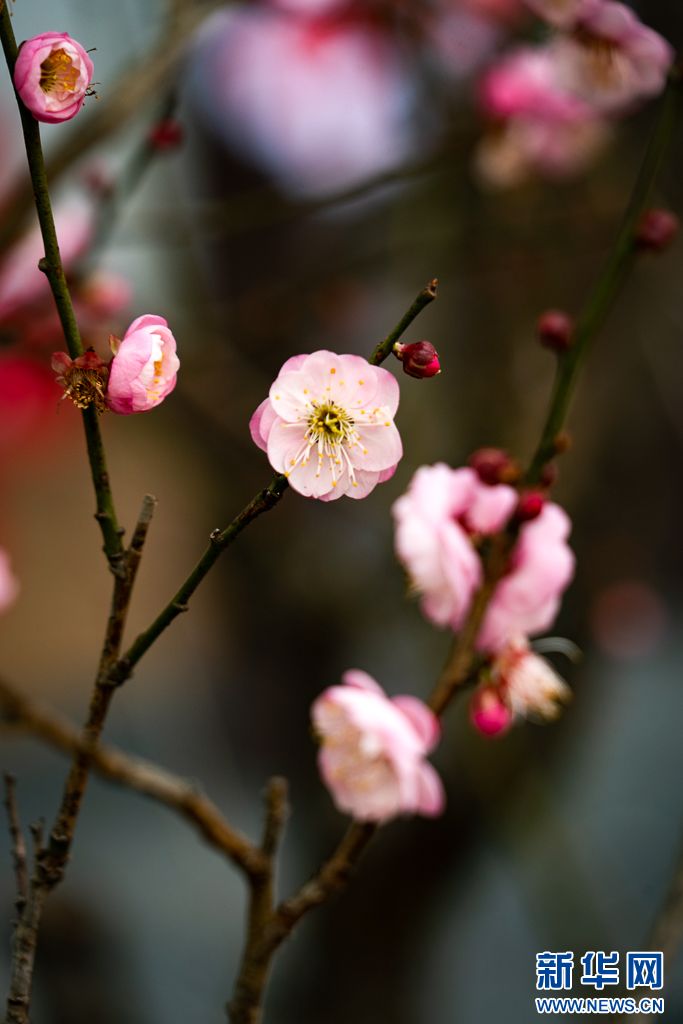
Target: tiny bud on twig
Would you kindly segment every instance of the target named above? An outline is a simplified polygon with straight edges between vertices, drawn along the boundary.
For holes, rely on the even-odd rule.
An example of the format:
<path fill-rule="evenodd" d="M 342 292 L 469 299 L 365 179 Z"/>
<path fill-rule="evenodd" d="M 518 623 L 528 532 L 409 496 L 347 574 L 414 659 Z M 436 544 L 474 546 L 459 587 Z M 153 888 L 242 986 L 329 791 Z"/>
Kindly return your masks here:
<path fill-rule="evenodd" d="M 491 447 L 478 449 L 469 456 L 468 464 L 478 475 L 482 482 L 491 486 L 502 483 L 512 484 L 519 478 L 521 470 L 518 463 L 503 450 Z"/>
<path fill-rule="evenodd" d="M 409 344 L 402 344 L 398 341 L 393 347 L 394 355 L 402 362 L 405 373 L 417 379 L 426 379 L 441 373 L 441 367 L 437 351 L 431 343 L 425 340 Z"/>
<path fill-rule="evenodd" d="M 541 344 L 545 347 L 558 353 L 566 352 L 571 346 L 574 328 L 573 319 L 566 313 L 560 310 L 548 310 L 540 316 L 537 325 L 538 336 Z"/>
<path fill-rule="evenodd" d="M 519 502 L 515 513 L 515 517 L 518 522 L 528 522 L 537 518 L 540 514 L 545 504 L 545 498 L 543 494 L 537 491 L 530 491 L 520 494 Z"/>
<path fill-rule="evenodd" d="M 656 208 L 645 211 L 637 227 L 635 238 L 636 244 L 640 249 L 655 252 L 660 252 L 666 250 L 678 234 L 680 226 L 680 220 L 673 212 L 666 209 Z"/>
<path fill-rule="evenodd" d="M 149 133 L 148 139 L 150 146 L 160 151 L 168 151 L 177 148 L 183 141 L 183 128 L 179 122 L 171 118 L 167 118 L 160 121 L 154 125 Z"/>
<path fill-rule="evenodd" d="M 566 431 L 560 431 L 555 437 L 553 441 L 554 450 L 558 455 L 566 453 L 571 448 L 572 442 L 571 435 Z"/>

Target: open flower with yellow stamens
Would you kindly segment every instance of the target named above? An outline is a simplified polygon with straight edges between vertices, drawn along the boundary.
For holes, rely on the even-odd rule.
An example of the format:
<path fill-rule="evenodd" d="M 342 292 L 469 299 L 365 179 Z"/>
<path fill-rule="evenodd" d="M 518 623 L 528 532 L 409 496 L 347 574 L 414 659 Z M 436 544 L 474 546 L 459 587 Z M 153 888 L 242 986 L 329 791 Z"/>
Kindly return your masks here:
<path fill-rule="evenodd" d="M 356 355 L 339 355 L 325 350 L 306 355 L 295 356 L 284 364 L 266 399 L 251 417 L 250 428 L 253 440 L 267 454 L 272 468 L 287 476 L 293 489 L 306 496 L 328 501 L 345 494 L 353 498 L 365 497 L 379 484 L 392 476 L 402 455 L 401 439 L 393 420 L 399 402 L 399 387 L 392 374 Z"/>
<path fill-rule="evenodd" d="M 93 77 L 93 64 L 84 48 L 66 33 L 45 32 L 23 43 L 20 48 L 14 71 L 14 82 L 16 90 L 24 104 L 37 120 L 49 123 L 56 123 L 70 119 L 78 113 L 88 92 Z"/>

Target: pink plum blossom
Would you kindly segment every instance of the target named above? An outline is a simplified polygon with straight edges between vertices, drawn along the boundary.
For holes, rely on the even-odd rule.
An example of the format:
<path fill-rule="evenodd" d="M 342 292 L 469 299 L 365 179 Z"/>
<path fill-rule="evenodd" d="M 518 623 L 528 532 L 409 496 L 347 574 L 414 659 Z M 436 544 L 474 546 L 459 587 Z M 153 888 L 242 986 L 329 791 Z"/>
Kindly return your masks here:
<path fill-rule="evenodd" d="M 581 11 L 573 32 L 559 37 L 553 48 L 558 75 L 568 88 L 600 110 L 610 113 L 629 108 L 639 101 L 656 96 L 663 90 L 675 53 L 663 37 L 642 23 L 630 8 L 613 0 L 588 0 Z"/>
<path fill-rule="evenodd" d="M 535 635 L 547 629 L 553 622 L 559 609 L 561 596 L 573 576 L 575 559 L 566 541 L 572 527 L 569 518 L 557 504 L 546 502 L 537 518 L 523 524 L 511 556 L 509 571 L 498 584 L 488 607 L 478 639 L 478 646 L 481 650 L 500 651 L 513 637 Z"/>
<path fill-rule="evenodd" d="M 338 808 L 358 820 L 384 822 L 401 814 L 419 813 L 428 817 L 442 813 L 445 800 L 442 784 L 435 770 L 425 759 L 439 741 L 440 729 L 436 716 L 423 702 L 412 696 L 388 698 L 380 686 L 365 672 L 350 669 L 343 677 L 343 685 L 327 688 L 315 702 L 312 709 L 312 723 L 322 742 L 319 757 L 320 773 Z"/>
<path fill-rule="evenodd" d="M 93 64 L 84 48 L 66 33 L 45 32 L 23 43 L 20 47 L 14 70 L 14 84 L 19 95 L 24 104 L 37 120 L 50 123 L 55 123 L 68 120 L 77 114 L 82 105 L 92 80 Z"/>
<path fill-rule="evenodd" d="M 148 314 L 137 318 L 129 327 L 120 343 L 115 338 L 112 347 L 115 353 L 110 368 L 106 399 L 107 406 L 115 413 L 128 414 L 147 411 L 159 405 L 175 387 L 179 362 L 176 352 L 176 341 L 164 317 Z"/>
<path fill-rule="evenodd" d="M 473 535 L 494 534 L 506 524 L 517 503 L 516 490 L 504 484 L 488 487 L 471 468 L 452 469 L 443 463 L 419 468 L 411 481 L 407 492 L 395 502 L 392 510 L 395 522 L 395 544 L 397 555 L 408 572 L 413 587 L 421 596 L 421 607 L 425 616 L 436 624 L 457 630 L 464 621 L 474 594 L 482 583 L 482 564 L 472 540 Z"/>
<path fill-rule="evenodd" d="M 9 557 L 4 550 L 0 547 L 0 612 L 4 612 L 14 603 L 19 591 L 19 584 L 11 569 Z"/>
<path fill-rule="evenodd" d="M 432 623 L 458 630 L 464 622 L 474 595 L 482 584 L 483 570 L 477 547 L 479 537 L 498 532 L 507 525 L 519 502 L 516 490 L 504 484 L 485 485 L 471 467 L 454 470 L 443 464 L 419 468 L 405 493 L 394 505 L 396 555 L 407 570 L 412 586 L 420 596 L 422 612 Z M 476 646 L 483 651 L 499 651 L 511 637 L 539 633 L 550 625 L 558 611 L 560 596 L 573 575 L 574 557 L 566 542 L 571 521 L 557 504 L 545 503 L 536 518 L 522 524 L 509 561 L 508 571 L 496 586 L 484 618 Z"/>
<path fill-rule="evenodd" d="M 266 399 L 251 416 L 250 429 L 254 442 L 267 453 L 271 466 L 278 472 L 286 475 L 293 489 L 306 496 L 328 501 L 344 495 L 354 498 L 364 498 L 380 483 L 391 477 L 402 455 L 401 439 L 393 420 L 399 402 L 399 387 L 392 374 L 356 355 L 340 355 L 323 350 L 309 355 L 296 355 L 284 364 Z"/>
<path fill-rule="evenodd" d="M 243 5 L 213 15 L 200 35 L 192 64 L 191 97 L 217 136 L 291 194 L 318 195 L 350 187 L 367 177 L 392 169 L 413 154 L 416 146 L 415 122 L 411 120 L 416 107 L 415 91 L 401 50 L 390 37 L 361 16 L 297 17 L 277 9 Z"/>

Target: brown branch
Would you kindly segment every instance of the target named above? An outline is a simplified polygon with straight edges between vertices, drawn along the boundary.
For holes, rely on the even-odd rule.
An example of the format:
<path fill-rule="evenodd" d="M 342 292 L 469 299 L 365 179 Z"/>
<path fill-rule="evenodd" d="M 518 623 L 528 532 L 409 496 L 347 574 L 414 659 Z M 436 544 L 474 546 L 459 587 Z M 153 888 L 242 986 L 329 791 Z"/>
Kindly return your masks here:
<path fill-rule="evenodd" d="M 5 681 L 0 680 L 0 704 L 3 726 L 14 732 L 23 732 L 66 754 L 83 756 L 91 770 L 110 781 L 139 793 L 173 810 L 193 825 L 210 846 L 222 853 L 249 876 L 261 875 L 265 865 L 264 856 L 240 832 L 232 827 L 215 804 L 191 783 L 154 764 L 127 754 L 113 746 L 99 743 L 94 745 L 86 739 L 77 727 L 50 707 L 25 696 Z"/>
<path fill-rule="evenodd" d="M 20 914 L 25 904 L 28 892 L 27 856 L 26 845 L 19 817 L 16 795 L 16 778 L 11 774 L 6 772 L 4 776 L 5 788 L 5 805 L 11 842 L 12 857 L 16 883 L 16 899 L 15 903 L 17 911 Z"/>

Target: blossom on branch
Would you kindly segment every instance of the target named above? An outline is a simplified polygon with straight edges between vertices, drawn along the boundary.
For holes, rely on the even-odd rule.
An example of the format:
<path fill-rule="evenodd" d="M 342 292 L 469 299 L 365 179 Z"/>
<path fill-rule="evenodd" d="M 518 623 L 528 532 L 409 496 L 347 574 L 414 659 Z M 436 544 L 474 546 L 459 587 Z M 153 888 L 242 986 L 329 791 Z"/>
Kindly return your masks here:
<path fill-rule="evenodd" d="M 164 317 L 148 314 L 137 318 L 129 327 L 122 340 L 112 339 L 112 349 L 114 357 L 110 365 L 106 402 L 109 409 L 118 414 L 129 414 L 148 411 L 161 403 L 174 390 L 180 363 L 176 353 L 176 341 Z"/>
<path fill-rule="evenodd" d="M 328 501 L 346 495 L 353 498 L 364 498 L 379 484 L 392 476 L 402 455 L 401 439 L 393 420 L 399 402 L 399 387 L 392 374 L 356 355 L 340 355 L 323 350 L 311 354 L 292 357 L 284 364 L 270 390 L 269 396 L 257 409 L 249 422 L 253 441 L 267 453 L 271 466 L 287 477 L 292 488 L 305 496 Z"/>
<path fill-rule="evenodd" d="M 486 485 L 472 468 L 452 469 L 444 464 L 419 468 L 406 492 L 394 505 L 396 555 L 407 570 L 413 589 L 420 595 L 423 614 L 435 624 L 457 630 L 463 625 L 475 594 L 483 584 L 483 566 L 479 551 L 486 536 L 503 531 L 518 512 L 520 499 L 515 489 L 505 484 Z M 574 557 L 566 542 L 570 529 L 570 520 L 558 504 L 545 503 L 534 519 L 522 523 L 508 561 L 507 570 L 496 586 L 487 608 L 476 646 L 483 651 L 499 651 L 513 636 L 539 634 L 551 624 L 559 608 L 560 597 L 573 575 Z"/>
<path fill-rule="evenodd" d="M 565 681 L 559 677 L 550 664 L 531 649 L 526 638 L 520 635 L 510 640 L 495 658 L 486 673 L 486 681 L 473 695 L 470 707 L 470 718 L 476 729 L 486 736 L 501 735 L 508 730 L 516 718 L 529 718 L 550 722 L 558 717 L 562 706 L 571 698 L 571 691 Z"/>
<path fill-rule="evenodd" d="M 440 729 L 436 716 L 423 702 L 412 696 L 388 698 L 380 686 L 365 672 L 351 669 L 342 676 L 344 685 L 328 688 L 315 702 L 312 709 L 313 724 L 322 741 L 319 757 L 320 773 L 338 808 L 358 820 L 383 822 L 401 814 L 416 813 L 434 817 L 442 812 L 445 800 L 442 784 L 435 770 L 425 759 L 439 741 Z"/>
<path fill-rule="evenodd" d="M 38 121 L 54 123 L 68 120 L 78 113 L 88 92 L 92 80 L 93 64 L 84 48 L 66 33 L 45 32 L 21 44 L 14 71 L 14 84 L 23 103 Z"/>

